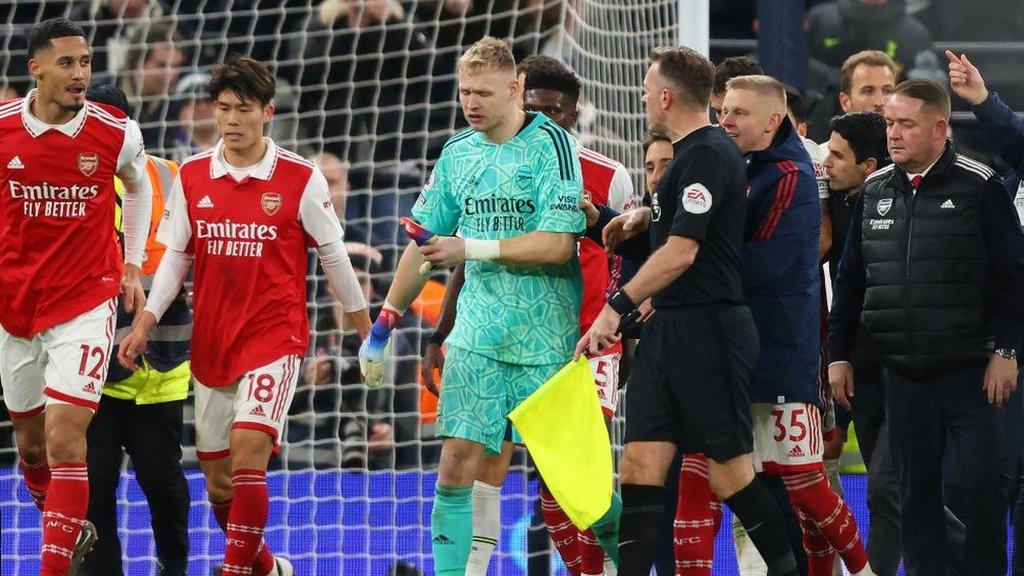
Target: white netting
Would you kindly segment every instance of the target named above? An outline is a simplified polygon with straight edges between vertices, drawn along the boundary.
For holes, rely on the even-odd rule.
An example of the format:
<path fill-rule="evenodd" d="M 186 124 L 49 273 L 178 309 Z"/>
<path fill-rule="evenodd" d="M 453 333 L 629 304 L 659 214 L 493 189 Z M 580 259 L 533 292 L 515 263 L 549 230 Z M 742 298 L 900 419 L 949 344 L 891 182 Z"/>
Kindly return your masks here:
<path fill-rule="evenodd" d="M 455 96 L 455 61 L 462 48 L 486 34 L 512 39 L 517 58 L 540 52 L 565 58 L 582 76 L 586 101 L 581 118 L 581 138 L 588 145 L 622 161 L 637 175 L 642 165 L 640 147 L 645 125 L 640 88 L 650 47 L 675 41 L 676 0 L 471 0 L 402 1 L 220 0 L 49 2 L 0 0 L 0 83 L 23 95 L 28 88 L 25 41 L 30 25 L 50 16 L 67 15 L 89 28 L 96 56 L 95 82 L 115 83 L 127 92 L 152 154 L 178 159 L 209 145 L 216 136 L 203 88 L 210 66 L 231 52 L 247 52 L 270 65 L 279 80 L 276 115 L 269 132 L 281 144 L 304 155 L 333 154 L 322 160 L 350 240 L 370 247 L 350 247 L 357 265 L 367 271 L 375 305 L 386 290 L 402 241 L 396 218 L 408 212 L 429 168 L 447 137 L 464 125 Z M 312 267 L 309 288 L 313 342 L 290 414 L 285 446 L 270 469 L 271 514 L 266 537 L 272 549 L 291 558 L 299 574 L 387 574 L 397 560 L 425 569 L 430 567 L 429 515 L 439 443 L 434 438 L 430 403 L 421 404 L 417 361 L 437 305 L 426 302 L 418 314 L 409 314 L 396 342 L 398 360 L 391 388 L 368 394 L 358 382 L 354 337 L 342 333 L 321 272 Z M 547 538 L 535 505 L 536 481 L 519 455 L 504 492 L 502 540 L 491 573 L 544 573 L 539 566 L 561 564 L 547 555 Z M 9 421 L 0 422 L 0 492 L 2 496 L 2 574 L 9 576 L 38 573 L 39 517 L 16 473 Z M 210 512 L 194 457 L 191 411 L 186 407 L 185 462 L 192 501 L 190 524 L 190 574 L 206 574 L 222 556 L 223 538 Z M 155 556 L 147 506 L 129 470 L 119 490 L 121 536 L 127 574 L 153 573 Z"/>

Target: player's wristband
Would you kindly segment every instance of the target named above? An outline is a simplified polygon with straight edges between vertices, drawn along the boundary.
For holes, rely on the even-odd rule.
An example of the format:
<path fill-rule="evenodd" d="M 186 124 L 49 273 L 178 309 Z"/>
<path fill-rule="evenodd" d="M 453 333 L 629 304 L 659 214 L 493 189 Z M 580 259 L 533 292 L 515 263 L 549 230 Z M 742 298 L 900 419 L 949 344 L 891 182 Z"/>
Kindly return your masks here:
<path fill-rule="evenodd" d="M 465 254 L 466 260 L 492 261 L 499 258 L 500 254 L 500 240 L 465 239 Z"/>
<path fill-rule="evenodd" d="M 387 340 L 393 330 L 398 324 L 403 313 L 389 303 L 385 301 L 384 305 L 377 317 L 374 324 L 371 329 L 370 336 L 371 340 L 378 341 Z"/>
<path fill-rule="evenodd" d="M 607 302 L 611 308 L 617 312 L 621 316 L 626 316 L 635 310 L 637 306 L 629 296 L 623 290 L 619 289 L 610 296 Z"/>

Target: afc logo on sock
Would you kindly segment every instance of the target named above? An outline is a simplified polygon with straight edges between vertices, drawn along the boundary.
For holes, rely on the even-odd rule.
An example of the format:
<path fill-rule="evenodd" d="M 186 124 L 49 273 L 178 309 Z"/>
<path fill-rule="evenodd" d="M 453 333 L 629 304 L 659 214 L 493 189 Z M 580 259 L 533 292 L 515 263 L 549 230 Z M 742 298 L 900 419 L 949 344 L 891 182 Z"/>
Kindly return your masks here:
<path fill-rule="evenodd" d="M 50 520 L 45 523 L 45 528 L 58 528 L 64 532 L 69 534 L 74 532 L 74 527 L 64 522 L 57 520 Z"/>

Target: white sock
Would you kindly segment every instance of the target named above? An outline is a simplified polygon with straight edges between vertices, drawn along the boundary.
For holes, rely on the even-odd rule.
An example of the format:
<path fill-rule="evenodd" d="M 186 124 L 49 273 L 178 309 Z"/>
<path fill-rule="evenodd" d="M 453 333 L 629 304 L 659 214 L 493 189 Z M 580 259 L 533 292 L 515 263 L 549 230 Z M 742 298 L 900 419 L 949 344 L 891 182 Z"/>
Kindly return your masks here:
<path fill-rule="evenodd" d="M 473 509 L 473 536 L 470 554 L 466 572 L 466 576 L 486 576 L 488 566 L 500 533 L 500 524 L 501 486 L 493 486 L 481 481 L 475 481 L 472 489 Z"/>
<path fill-rule="evenodd" d="M 735 550 L 740 576 L 767 576 L 768 568 L 765 562 L 760 555 L 739 519 L 734 514 L 732 524 Z"/>
<path fill-rule="evenodd" d="M 603 567 L 604 571 L 604 576 L 618 576 L 617 568 L 614 563 L 611 559 L 606 557 L 604 561 Z"/>

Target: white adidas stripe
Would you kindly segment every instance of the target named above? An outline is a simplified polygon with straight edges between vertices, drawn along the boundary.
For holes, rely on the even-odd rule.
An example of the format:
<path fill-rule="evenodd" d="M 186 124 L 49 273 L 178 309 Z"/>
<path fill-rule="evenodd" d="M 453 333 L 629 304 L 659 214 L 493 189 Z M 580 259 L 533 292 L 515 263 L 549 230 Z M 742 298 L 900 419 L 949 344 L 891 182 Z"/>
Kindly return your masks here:
<path fill-rule="evenodd" d="M 602 164 L 610 168 L 617 168 L 620 164 L 620 163 L 610 158 L 587 148 L 581 147 L 579 150 L 580 157 L 584 157 L 597 163 Z"/>
<path fill-rule="evenodd" d="M 212 156 L 214 152 L 213 149 L 201 152 L 200 152 L 185 159 L 181 164 L 179 168 L 183 167 L 187 164 Z"/>
<path fill-rule="evenodd" d="M 987 175 L 985 177 L 991 177 L 995 175 L 994 170 L 984 164 L 963 156 L 958 155 L 955 163 L 963 167 L 971 167 Z"/>
<path fill-rule="evenodd" d="M 119 118 L 95 103 L 88 103 L 88 111 L 94 113 L 98 116 L 102 116 L 110 120 L 118 123 L 127 125 L 127 118 Z"/>
<path fill-rule="evenodd" d="M 23 98 L 19 98 L 0 106 L 0 113 L 5 113 L 11 109 L 15 109 L 20 110 L 23 105 Z"/>
<path fill-rule="evenodd" d="M 991 168 L 985 164 L 979 161 L 969 157 L 961 154 L 957 154 L 956 159 L 959 161 L 963 161 L 967 163 L 972 164 L 980 168 L 987 170 L 991 170 Z"/>
<path fill-rule="evenodd" d="M 279 153 L 281 157 L 285 159 L 290 160 L 294 162 L 315 169 L 316 165 L 308 160 L 294 153 L 284 149 L 278 148 Z"/>
<path fill-rule="evenodd" d="M 119 124 L 115 122 L 109 120 L 99 115 L 95 114 L 91 116 L 96 120 L 105 124 L 113 128 L 115 128 L 123 132 L 127 129 L 127 124 Z"/>
<path fill-rule="evenodd" d="M 890 172 L 894 169 L 895 165 L 891 164 L 887 166 L 876 171 L 867 177 L 866 181 L 874 179 Z"/>
<path fill-rule="evenodd" d="M 985 180 L 989 179 L 993 175 L 984 172 L 974 167 L 958 162 L 954 163 L 959 167 L 963 169 L 973 173 Z"/>

